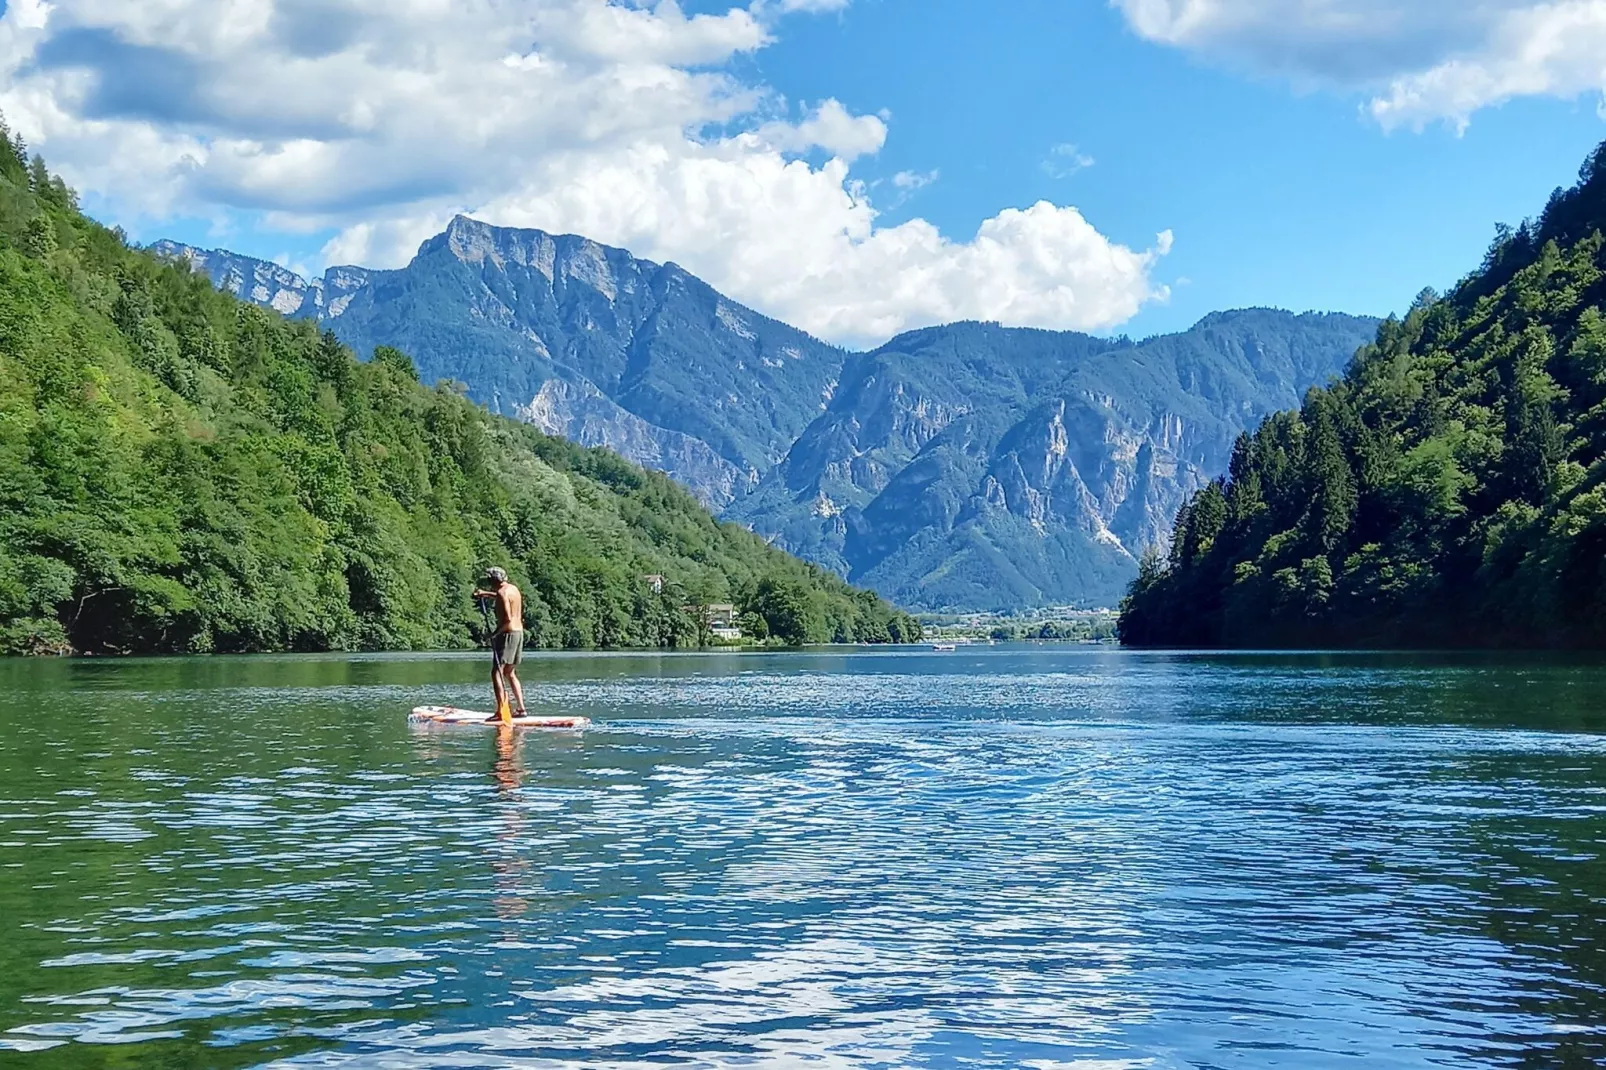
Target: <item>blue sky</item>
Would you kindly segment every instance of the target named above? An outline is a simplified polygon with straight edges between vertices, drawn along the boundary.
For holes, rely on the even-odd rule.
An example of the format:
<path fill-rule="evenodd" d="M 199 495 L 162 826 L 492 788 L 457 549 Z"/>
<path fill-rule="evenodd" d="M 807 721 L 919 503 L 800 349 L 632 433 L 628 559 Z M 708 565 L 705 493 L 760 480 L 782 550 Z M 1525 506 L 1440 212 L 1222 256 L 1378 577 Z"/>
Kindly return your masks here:
<path fill-rule="evenodd" d="M 1003 4 L 920 3 L 916 0 L 872 0 L 829 17 L 799 22 L 754 61 L 763 78 L 795 98 L 839 97 L 852 110 L 890 110 L 890 135 L 876 162 L 883 178 L 903 169 L 940 170 L 940 179 L 890 214 L 921 214 L 954 235 L 966 235 L 1001 205 L 1025 205 L 1042 198 L 1076 205 L 1108 236 L 1136 246 L 1169 227 L 1177 240 L 1157 274 L 1173 285 L 1170 303 L 1151 305 L 1121 329 L 1140 334 L 1183 329 L 1212 310 L 1253 305 L 1380 314 L 1403 309 L 1425 285 L 1445 289 L 1479 262 L 1498 221 L 1514 223 L 1538 212 L 1554 187 L 1572 184 L 1581 161 L 1606 135 L 1595 99 L 1521 99 L 1477 113 L 1462 134 L 1449 122 L 1387 133 L 1362 112 L 1366 95 L 1348 90 L 1296 89 L 1280 79 L 1214 64 L 1136 37 L 1115 10 L 1096 3 L 1026 0 Z M 1066 178 L 1053 177 L 1042 165 L 1060 144 L 1073 144 L 1095 163 Z"/>
<path fill-rule="evenodd" d="M 899 329 L 959 317 L 1143 335 L 1184 328 L 1211 310 L 1257 304 L 1381 314 L 1404 307 L 1423 286 L 1447 287 L 1478 262 L 1496 223 L 1534 214 L 1605 135 L 1597 55 L 1606 42 L 1606 0 L 1014 0 L 1007 4 L 887 0 L 758 0 L 749 7 L 699 0 L 675 8 L 582 0 L 528 0 L 445 17 L 416 2 L 280 0 L 221 8 L 201 0 L 172 0 L 161 18 L 82 0 L 13 2 L 0 19 L 0 59 L 11 71 L 0 107 L 80 187 L 91 210 L 145 240 L 168 236 L 318 269 L 331 260 L 393 266 L 459 210 L 499 223 L 578 231 L 655 259 L 676 259 L 738 299 L 846 344 L 869 345 Z M 1547 22 L 1562 8 L 1572 21 L 1563 35 Z"/>

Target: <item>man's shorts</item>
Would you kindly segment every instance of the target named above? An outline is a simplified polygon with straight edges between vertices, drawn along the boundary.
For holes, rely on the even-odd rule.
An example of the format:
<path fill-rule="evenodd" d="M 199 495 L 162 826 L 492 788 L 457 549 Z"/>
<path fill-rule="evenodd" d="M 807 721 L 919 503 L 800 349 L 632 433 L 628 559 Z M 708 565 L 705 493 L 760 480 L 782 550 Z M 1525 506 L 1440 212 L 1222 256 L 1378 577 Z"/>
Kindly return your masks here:
<path fill-rule="evenodd" d="M 521 664 L 524 639 L 524 631 L 500 632 L 492 638 L 493 665 L 516 667 Z"/>

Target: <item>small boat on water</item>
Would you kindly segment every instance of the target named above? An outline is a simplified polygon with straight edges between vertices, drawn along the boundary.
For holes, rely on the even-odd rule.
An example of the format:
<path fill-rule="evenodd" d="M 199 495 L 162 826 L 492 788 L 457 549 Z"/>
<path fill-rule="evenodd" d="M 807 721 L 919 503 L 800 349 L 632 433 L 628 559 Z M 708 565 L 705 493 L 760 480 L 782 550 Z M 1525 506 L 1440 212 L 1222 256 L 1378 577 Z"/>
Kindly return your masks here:
<path fill-rule="evenodd" d="M 930 647 L 935 651 L 954 651 L 958 649 L 958 644 L 953 642 L 933 642 Z"/>

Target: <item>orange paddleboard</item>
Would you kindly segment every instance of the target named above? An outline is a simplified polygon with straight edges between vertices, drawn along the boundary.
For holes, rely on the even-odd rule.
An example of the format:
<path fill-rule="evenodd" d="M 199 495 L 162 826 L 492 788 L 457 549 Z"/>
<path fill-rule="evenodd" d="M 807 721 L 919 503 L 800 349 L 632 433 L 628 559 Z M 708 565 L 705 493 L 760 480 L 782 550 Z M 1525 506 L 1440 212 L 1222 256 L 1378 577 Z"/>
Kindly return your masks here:
<path fill-rule="evenodd" d="M 497 720 L 492 713 L 439 706 L 420 706 L 412 710 L 409 720 L 415 724 L 500 726 L 504 724 L 522 728 L 557 730 L 582 730 L 591 726 L 589 718 L 575 716 L 565 717 L 536 717 L 532 716 L 516 717 L 508 721 Z"/>

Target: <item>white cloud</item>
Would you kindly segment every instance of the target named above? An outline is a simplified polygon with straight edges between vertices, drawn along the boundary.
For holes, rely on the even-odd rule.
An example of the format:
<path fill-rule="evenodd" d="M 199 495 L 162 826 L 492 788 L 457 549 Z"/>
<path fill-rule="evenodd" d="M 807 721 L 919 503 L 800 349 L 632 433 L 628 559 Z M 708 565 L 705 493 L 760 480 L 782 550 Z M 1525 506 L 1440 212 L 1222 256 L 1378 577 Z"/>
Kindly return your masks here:
<path fill-rule="evenodd" d="M 1293 79 L 1302 85 L 1361 89 L 1373 95 L 1367 110 L 1381 125 L 1419 127 L 1441 119 L 1462 127 L 1476 111 L 1517 97 L 1541 95 L 1569 98 L 1606 89 L 1606 0 L 1110 0 L 1139 35 L 1202 55 Z"/>
<path fill-rule="evenodd" d="M 305 278 L 314 273 L 307 264 L 286 251 L 272 257 L 271 261 L 279 266 Z"/>
<path fill-rule="evenodd" d="M 893 186 L 902 191 L 912 192 L 918 190 L 934 183 L 940 178 L 940 171 L 935 169 L 929 172 L 920 172 L 909 170 L 897 172 L 891 179 Z"/>
<path fill-rule="evenodd" d="M 1387 91 L 1371 102 L 1370 113 L 1387 128 L 1406 124 L 1417 128 L 1437 118 L 1447 118 L 1463 126 L 1477 109 L 1517 97 L 1538 95 L 1572 97 L 1606 88 L 1606 3 L 1599 0 L 1574 0 L 1509 12 L 1501 18 L 1488 48 L 1474 58 L 1453 57 L 1428 69 L 1394 80 Z"/>
<path fill-rule="evenodd" d="M 899 209 L 921 190 L 936 183 L 941 177 L 940 169 L 934 169 L 928 172 L 905 170 L 896 172 L 889 181 L 893 192 L 891 198 L 880 203 L 881 210 L 888 211 Z M 878 190 L 883 182 L 878 181 L 870 185 L 870 191 Z"/>
<path fill-rule="evenodd" d="M 1099 329 L 1127 320 L 1146 302 L 1167 296 L 1149 280 L 1153 264 L 1170 249 L 1170 233 L 1160 235 L 1153 250 L 1137 252 L 1106 240 L 1073 208 L 1040 203 L 1026 210 L 1007 210 L 983 223 L 972 242 L 946 240 L 930 223 L 917 219 L 895 227 L 877 227 L 876 213 L 839 159 L 817 169 L 776 154 L 726 153 L 711 149 L 650 145 L 619 157 L 553 161 L 534 188 L 489 206 L 485 217 L 514 225 L 541 226 L 592 235 L 654 259 L 675 260 L 730 294 L 826 338 L 852 343 L 873 343 L 912 326 L 969 318 L 1055 328 Z"/>
<path fill-rule="evenodd" d="M 836 340 L 869 341 L 906 327 L 962 316 L 1062 327 L 1099 328 L 1117 324 L 1165 293 L 1149 280 L 1167 241 L 1144 253 L 1109 242 L 1073 208 L 1042 204 L 992 217 L 969 242 L 950 241 L 922 220 L 885 227 L 850 164 L 880 151 L 889 133 L 885 115 L 856 114 L 834 98 L 800 111 L 766 88 L 735 76 L 732 62 L 769 44 L 785 12 L 837 10 L 847 0 L 766 0 L 692 16 L 668 0 L 152 0 L 11 0 L 0 19 L 0 109 L 74 183 L 154 230 L 174 215 L 217 219 L 242 210 L 273 232 L 337 231 L 324 252 L 330 261 L 396 266 L 460 210 L 491 222 L 581 233 L 657 259 L 673 259 L 738 299 Z M 920 175 L 910 172 L 892 187 L 906 194 Z"/>
<path fill-rule="evenodd" d="M 861 156 L 877 153 L 884 146 L 888 128 L 882 119 L 874 115 L 854 116 L 837 100 L 830 98 L 799 123 L 775 122 L 762 126 L 753 137 L 753 143 L 785 152 L 804 152 L 817 147 L 849 163 Z"/>
<path fill-rule="evenodd" d="M 1094 166 L 1096 162 L 1093 157 L 1081 151 L 1077 145 L 1072 143 L 1061 143 L 1052 147 L 1047 158 L 1041 164 L 1043 171 L 1056 178 L 1067 178 Z"/>

